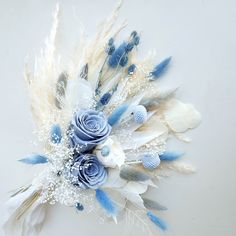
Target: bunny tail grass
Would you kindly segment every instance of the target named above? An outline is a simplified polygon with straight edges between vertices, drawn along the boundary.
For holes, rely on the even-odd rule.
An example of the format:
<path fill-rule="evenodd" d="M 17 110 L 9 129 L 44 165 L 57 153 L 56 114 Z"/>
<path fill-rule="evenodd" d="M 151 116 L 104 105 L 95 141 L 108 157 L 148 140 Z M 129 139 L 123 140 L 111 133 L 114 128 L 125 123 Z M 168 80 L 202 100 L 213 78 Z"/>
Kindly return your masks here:
<path fill-rule="evenodd" d="M 117 209 L 115 205 L 108 195 L 107 194 L 107 193 L 100 189 L 96 189 L 96 198 L 99 203 L 104 210 L 110 215 L 114 218 L 117 214 Z"/>
<path fill-rule="evenodd" d="M 173 161 L 179 158 L 184 155 L 183 153 L 175 152 L 169 152 L 167 151 L 163 153 L 164 154 L 159 155 L 160 160 L 163 161 Z"/>
<path fill-rule="evenodd" d="M 167 226 L 165 222 L 161 219 L 152 213 L 153 212 L 148 211 L 147 214 L 148 218 L 157 226 L 163 230 L 166 230 L 167 228 Z"/>

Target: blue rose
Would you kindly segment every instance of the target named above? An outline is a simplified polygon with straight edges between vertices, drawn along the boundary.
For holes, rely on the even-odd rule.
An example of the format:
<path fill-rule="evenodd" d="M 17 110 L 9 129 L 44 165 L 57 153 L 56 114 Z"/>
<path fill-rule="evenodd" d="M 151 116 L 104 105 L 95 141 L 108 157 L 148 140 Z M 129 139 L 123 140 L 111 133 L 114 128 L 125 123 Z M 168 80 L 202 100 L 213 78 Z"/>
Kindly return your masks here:
<path fill-rule="evenodd" d="M 65 166 L 65 174 L 67 179 L 73 184 L 81 188 L 85 189 L 89 188 L 94 189 L 96 189 L 103 184 L 104 184 L 107 178 L 107 171 L 105 167 L 98 161 L 97 157 L 93 154 L 81 154 L 74 158 L 73 162 L 68 162 Z"/>
<path fill-rule="evenodd" d="M 111 127 L 108 123 L 106 118 L 102 112 L 97 111 L 89 109 L 85 110 L 86 109 L 82 109 L 77 112 L 74 117 L 70 125 L 69 130 L 69 143 L 71 148 L 74 148 L 78 150 L 76 151 L 82 152 L 86 152 L 90 150 L 95 147 L 95 146 L 104 142 L 109 135 L 111 131 Z"/>

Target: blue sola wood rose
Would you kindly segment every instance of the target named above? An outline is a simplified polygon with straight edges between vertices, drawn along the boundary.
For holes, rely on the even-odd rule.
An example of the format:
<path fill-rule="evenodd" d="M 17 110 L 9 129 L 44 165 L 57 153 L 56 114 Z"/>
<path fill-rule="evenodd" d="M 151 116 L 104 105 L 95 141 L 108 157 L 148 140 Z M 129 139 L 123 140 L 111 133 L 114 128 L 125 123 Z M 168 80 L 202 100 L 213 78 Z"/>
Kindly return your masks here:
<path fill-rule="evenodd" d="M 70 147 L 78 150 L 78 151 L 83 153 L 89 151 L 95 147 L 97 145 L 105 141 L 106 139 L 109 135 L 111 131 L 111 127 L 108 123 L 107 119 L 102 112 L 89 109 L 80 109 L 75 115 L 72 121 L 71 122 L 68 132 L 69 143 Z"/>
<path fill-rule="evenodd" d="M 65 166 L 65 177 L 74 185 L 79 187 L 83 189 L 89 189 L 87 188 L 95 189 L 104 184 L 107 178 L 107 171 L 105 167 L 98 161 L 97 157 L 93 154 L 78 154 L 74 159 L 72 162 L 68 162 Z"/>

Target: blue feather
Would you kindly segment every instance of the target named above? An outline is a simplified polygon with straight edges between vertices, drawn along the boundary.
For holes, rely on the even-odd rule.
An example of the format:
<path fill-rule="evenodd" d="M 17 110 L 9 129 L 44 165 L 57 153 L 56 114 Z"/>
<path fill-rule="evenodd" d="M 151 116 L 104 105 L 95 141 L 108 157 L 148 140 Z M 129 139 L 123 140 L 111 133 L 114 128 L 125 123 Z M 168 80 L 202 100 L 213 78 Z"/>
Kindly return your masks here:
<path fill-rule="evenodd" d="M 108 123 L 112 126 L 116 124 L 120 119 L 123 114 L 127 109 L 128 108 L 128 104 L 124 103 L 126 104 L 123 104 L 115 109 L 112 113 L 108 118 Z"/>
<path fill-rule="evenodd" d="M 164 154 L 159 155 L 159 157 L 161 161 L 172 161 L 177 159 L 183 155 L 183 153 L 173 152 L 169 152 L 167 151 L 163 153 Z"/>
<path fill-rule="evenodd" d="M 56 144 L 60 143 L 62 138 L 62 136 L 61 129 L 59 124 L 54 124 L 53 126 L 52 124 L 51 131 L 51 141 Z"/>
<path fill-rule="evenodd" d="M 171 57 L 169 57 L 167 58 L 160 63 L 154 68 L 152 72 L 150 72 L 149 76 L 150 78 L 148 79 L 152 81 L 155 80 L 161 76 L 164 72 L 168 65 L 171 60 Z"/>
<path fill-rule="evenodd" d="M 33 154 L 33 155 L 27 157 L 19 160 L 17 160 L 26 164 L 33 164 L 31 165 L 39 164 L 43 164 L 48 162 L 48 158 L 42 155 L 37 154 Z"/>
<path fill-rule="evenodd" d="M 117 209 L 115 205 L 109 197 L 104 191 L 100 189 L 96 189 L 96 198 L 97 200 L 100 204 L 106 211 L 106 212 L 112 216 L 116 216 L 117 213 Z"/>
<path fill-rule="evenodd" d="M 109 58 L 108 63 L 109 66 L 113 68 L 117 67 L 120 62 L 120 60 L 128 53 L 126 52 L 127 42 L 126 44 L 125 42 L 121 44 L 112 54 Z"/>
<path fill-rule="evenodd" d="M 167 228 L 167 226 L 165 222 L 161 219 L 152 213 L 153 212 L 148 211 L 147 214 L 148 218 L 157 226 L 163 230 L 166 230 Z"/>

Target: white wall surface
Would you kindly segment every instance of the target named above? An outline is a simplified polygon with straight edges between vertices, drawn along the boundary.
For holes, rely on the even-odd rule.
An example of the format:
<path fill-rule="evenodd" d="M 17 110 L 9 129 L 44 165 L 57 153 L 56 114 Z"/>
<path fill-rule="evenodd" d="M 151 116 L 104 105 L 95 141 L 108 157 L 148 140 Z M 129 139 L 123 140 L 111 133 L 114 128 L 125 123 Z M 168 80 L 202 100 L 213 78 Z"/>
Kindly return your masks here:
<path fill-rule="evenodd" d="M 162 79 L 163 84 L 175 86 L 179 84 L 180 88 L 178 95 L 182 100 L 193 103 L 202 114 L 203 120 L 201 126 L 189 134 L 193 138 L 193 142 L 187 145 L 175 140 L 170 141 L 168 148 L 187 152 L 187 157 L 197 168 L 197 173 L 190 176 L 177 175 L 162 181 L 158 190 L 153 193 L 159 201 L 166 205 L 169 210 L 161 215 L 168 223 L 169 229 L 163 234 L 167 236 L 236 236 L 236 158 L 235 154 L 236 126 L 236 113 L 235 109 L 236 97 L 236 0 L 126 0 L 121 11 L 120 20 L 127 19 L 129 23 L 124 35 L 135 29 L 142 32 L 142 42 L 139 48 L 141 56 L 154 47 L 157 51 L 157 61 L 171 55 L 173 59 L 169 72 Z M 33 126 L 31 119 L 27 94 L 22 75 L 24 59 L 28 53 L 32 56 L 38 53 L 51 26 L 52 14 L 56 4 L 56 0 L 45 1 L 35 0 L 0 0 L 0 169 L 0 217 L 2 213 L 2 206 L 8 195 L 8 191 L 26 183 L 34 176 L 35 169 L 23 165 L 16 160 L 38 149 L 32 142 L 35 138 L 32 132 Z M 121 235 L 139 236 L 147 234 L 132 226 L 126 226 L 124 222 L 117 225 L 112 223 L 100 224 L 98 216 L 75 213 L 73 209 L 60 206 L 51 207 L 41 236 L 50 236 L 79 235 L 83 236 L 108 235 L 116 236 Z M 59 0 L 62 11 L 62 27 L 61 38 L 62 42 L 70 42 L 79 32 L 79 22 L 83 22 L 87 34 L 93 36 L 97 24 L 109 14 L 116 1 L 102 0 L 98 1 L 66 0 Z M 154 235 L 164 235 L 157 230 Z"/>

